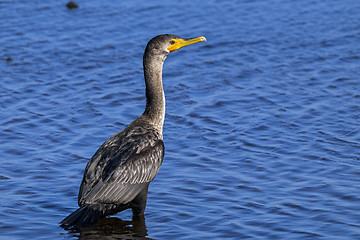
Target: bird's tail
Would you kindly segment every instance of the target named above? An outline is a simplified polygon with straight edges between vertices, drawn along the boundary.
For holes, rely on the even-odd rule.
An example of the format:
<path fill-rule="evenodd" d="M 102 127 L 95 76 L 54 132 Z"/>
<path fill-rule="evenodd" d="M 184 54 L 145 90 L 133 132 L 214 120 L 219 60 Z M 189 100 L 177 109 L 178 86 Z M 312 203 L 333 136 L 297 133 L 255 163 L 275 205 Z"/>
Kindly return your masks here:
<path fill-rule="evenodd" d="M 89 227 L 93 226 L 97 224 L 99 219 L 103 216 L 102 211 L 93 208 L 92 206 L 88 205 L 84 205 L 72 213 L 60 222 L 61 226 L 65 228 L 72 228 L 79 229 L 83 227 Z"/>

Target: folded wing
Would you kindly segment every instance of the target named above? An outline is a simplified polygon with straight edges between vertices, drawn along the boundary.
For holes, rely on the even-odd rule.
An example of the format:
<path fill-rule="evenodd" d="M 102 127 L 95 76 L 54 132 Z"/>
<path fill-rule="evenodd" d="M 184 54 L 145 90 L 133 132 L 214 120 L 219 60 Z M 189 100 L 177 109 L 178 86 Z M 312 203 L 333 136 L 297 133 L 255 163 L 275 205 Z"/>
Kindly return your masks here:
<path fill-rule="evenodd" d="M 154 179 L 160 168 L 164 155 L 164 145 L 160 135 L 154 129 L 146 129 L 138 127 L 130 130 L 125 129 L 113 136 L 104 143 L 90 160 L 85 170 L 84 177 L 80 189 L 78 201 L 80 206 L 87 204 L 96 204 L 100 203 L 107 204 L 124 204 L 131 201 Z"/>

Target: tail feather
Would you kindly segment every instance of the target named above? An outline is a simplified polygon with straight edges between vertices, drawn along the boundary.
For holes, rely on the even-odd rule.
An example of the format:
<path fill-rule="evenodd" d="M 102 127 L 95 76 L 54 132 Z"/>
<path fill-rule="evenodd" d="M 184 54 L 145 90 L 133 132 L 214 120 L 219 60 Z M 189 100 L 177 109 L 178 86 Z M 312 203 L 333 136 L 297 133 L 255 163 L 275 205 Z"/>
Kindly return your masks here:
<path fill-rule="evenodd" d="M 60 222 L 61 226 L 65 228 L 74 228 L 78 229 L 84 227 L 90 227 L 96 225 L 98 221 L 102 216 L 102 212 L 96 209 L 92 208 L 92 206 L 84 205 L 72 213 Z"/>

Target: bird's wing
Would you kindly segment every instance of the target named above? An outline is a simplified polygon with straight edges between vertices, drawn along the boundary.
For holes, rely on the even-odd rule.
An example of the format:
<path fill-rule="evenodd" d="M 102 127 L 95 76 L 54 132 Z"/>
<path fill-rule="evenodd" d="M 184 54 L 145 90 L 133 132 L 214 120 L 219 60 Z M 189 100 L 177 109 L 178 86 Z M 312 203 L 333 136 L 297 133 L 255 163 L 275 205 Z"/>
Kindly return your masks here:
<path fill-rule="evenodd" d="M 153 180 L 158 172 L 162 162 L 164 154 L 164 144 L 156 132 L 148 131 L 140 128 L 135 129 L 130 132 L 121 132 L 107 140 L 100 148 L 90 161 L 86 167 L 83 180 L 80 188 L 79 197 L 79 204 L 112 203 L 121 204 L 126 203 L 134 199 L 146 186 L 149 182 Z"/>

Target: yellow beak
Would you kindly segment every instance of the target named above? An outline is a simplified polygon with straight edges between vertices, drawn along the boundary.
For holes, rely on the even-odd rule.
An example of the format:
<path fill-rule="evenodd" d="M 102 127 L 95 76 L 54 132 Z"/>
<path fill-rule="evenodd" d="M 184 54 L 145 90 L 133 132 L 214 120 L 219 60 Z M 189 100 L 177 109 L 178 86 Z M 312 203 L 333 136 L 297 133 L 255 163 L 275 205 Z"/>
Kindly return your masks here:
<path fill-rule="evenodd" d="M 171 45 L 167 48 L 170 52 L 172 52 L 181 48 L 188 45 L 194 44 L 194 43 L 206 41 L 206 38 L 202 36 L 200 37 L 199 37 L 191 39 L 173 39 L 170 41 Z"/>

